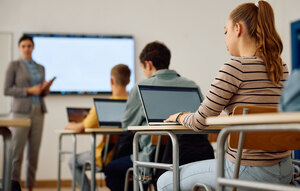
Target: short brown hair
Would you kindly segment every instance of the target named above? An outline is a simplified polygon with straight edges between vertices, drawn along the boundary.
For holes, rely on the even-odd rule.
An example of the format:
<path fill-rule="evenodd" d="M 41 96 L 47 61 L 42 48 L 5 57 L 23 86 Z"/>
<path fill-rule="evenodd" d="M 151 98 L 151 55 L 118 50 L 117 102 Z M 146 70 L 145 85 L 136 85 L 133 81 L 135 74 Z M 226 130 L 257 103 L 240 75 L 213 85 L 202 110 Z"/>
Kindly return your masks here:
<path fill-rule="evenodd" d="M 155 41 L 146 45 L 140 54 L 139 58 L 141 63 L 145 65 L 145 61 L 151 61 L 156 69 L 157 70 L 164 69 L 168 69 L 169 67 L 171 57 L 171 53 L 167 46 L 161 42 Z"/>
<path fill-rule="evenodd" d="M 124 86 L 128 85 L 128 84 L 130 80 L 130 74 L 131 74 L 130 70 L 127 65 L 123 64 L 119 64 L 115 66 L 111 69 L 111 76 L 114 76 L 117 84 L 122 85 L 120 86 Z"/>

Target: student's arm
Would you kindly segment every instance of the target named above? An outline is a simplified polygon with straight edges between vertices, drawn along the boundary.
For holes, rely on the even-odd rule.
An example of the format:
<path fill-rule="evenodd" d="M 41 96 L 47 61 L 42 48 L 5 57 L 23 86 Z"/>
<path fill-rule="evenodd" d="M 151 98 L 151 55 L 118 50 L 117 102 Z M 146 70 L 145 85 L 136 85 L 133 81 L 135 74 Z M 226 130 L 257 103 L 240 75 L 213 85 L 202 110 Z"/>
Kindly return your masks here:
<path fill-rule="evenodd" d="M 73 122 L 69 122 L 65 128 L 67 130 L 73 130 L 77 132 L 78 133 L 84 132 L 84 129 L 87 128 L 99 128 L 99 124 L 97 118 L 96 111 L 95 107 L 94 107 L 90 109 L 89 113 L 83 121 L 79 123 Z"/>
<path fill-rule="evenodd" d="M 178 121 L 185 126 L 191 128 L 195 131 L 198 131 L 207 127 L 206 122 L 205 124 L 205 119 L 210 116 L 216 116 L 220 114 L 224 108 L 230 101 L 231 97 L 237 92 L 242 81 L 242 72 L 239 71 L 233 68 L 232 65 L 236 68 L 238 68 L 242 71 L 242 66 L 240 63 L 236 63 L 231 60 L 229 63 L 222 66 L 210 88 L 204 100 L 196 112 L 194 113 L 181 114 L 178 118 Z M 176 121 L 178 114 L 171 115 L 166 121 Z"/>
<path fill-rule="evenodd" d="M 78 123 L 74 122 L 69 122 L 65 128 L 63 129 L 68 130 L 73 130 L 77 132 L 78 133 L 84 132 L 84 127 L 82 122 Z"/>
<path fill-rule="evenodd" d="M 90 110 L 88 114 L 84 120 L 83 121 L 84 128 L 99 128 L 99 123 L 97 117 L 96 109 L 94 105 Z"/>

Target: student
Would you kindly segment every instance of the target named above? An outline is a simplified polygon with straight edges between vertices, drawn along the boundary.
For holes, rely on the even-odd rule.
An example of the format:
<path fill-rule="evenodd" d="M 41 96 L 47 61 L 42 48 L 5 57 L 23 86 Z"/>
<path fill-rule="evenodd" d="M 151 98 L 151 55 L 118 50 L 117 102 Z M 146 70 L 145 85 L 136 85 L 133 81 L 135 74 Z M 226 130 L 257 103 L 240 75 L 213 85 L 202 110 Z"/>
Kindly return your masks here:
<path fill-rule="evenodd" d="M 228 51 L 233 57 L 226 63 L 222 67 L 216 77 L 205 99 L 196 113 L 178 113 L 170 116 L 166 121 L 175 121 L 178 116 L 180 124 L 198 131 L 206 127 L 205 120 L 206 117 L 219 115 L 223 109 L 230 115 L 235 105 L 240 103 L 247 104 L 257 104 L 267 106 L 277 106 L 279 102 L 281 92 L 284 82 L 288 76 L 287 66 L 281 61 L 282 44 L 281 40 L 275 28 L 273 8 L 266 1 L 258 1 L 258 4 L 250 3 L 241 4 L 231 12 L 225 26 L 225 41 Z M 260 181 L 287 184 L 291 181 L 292 169 L 290 151 L 277 152 L 271 153 L 254 150 L 243 150 L 240 170 L 239 179 Z M 206 160 L 185 165 L 180 167 L 180 190 L 191 190 L 196 183 L 203 183 L 216 189 L 216 160 Z M 235 164 L 236 150 L 229 148 L 226 154 L 225 169 L 225 177 L 232 177 Z M 157 185 L 159 190 L 173 190 L 172 176 L 172 172 L 165 172 L 159 179 Z"/>
<path fill-rule="evenodd" d="M 138 93 L 138 85 L 150 85 L 169 86 L 192 87 L 198 87 L 201 97 L 202 95 L 200 89 L 194 82 L 180 76 L 176 71 L 168 69 L 169 67 L 171 55 L 170 50 L 163 44 L 159 42 L 151 42 L 143 49 L 139 57 L 141 66 L 147 79 L 144 80 L 136 84 L 131 90 L 122 122 L 122 128 L 127 129 L 128 126 L 135 126 L 146 125 L 146 121 Z M 185 150 L 180 157 L 180 163 L 183 164 L 199 160 L 210 159 L 214 157 L 212 148 L 207 139 L 207 136 L 198 134 L 199 135 L 182 135 L 178 136 L 180 150 Z M 106 176 L 106 185 L 113 191 L 118 191 L 124 189 L 125 174 L 128 168 L 133 167 L 133 163 L 130 156 L 126 156 L 112 161 L 105 167 L 104 171 Z M 150 136 L 143 136 L 139 139 L 141 152 L 139 154 L 139 159 L 146 161 L 150 161 L 150 157 L 156 147 L 151 145 Z M 131 142 L 131 148 L 132 146 L 132 140 Z"/>
<path fill-rule="evenodd" d="M 32 37 L 24 35 L 19 39 L 18 45 L 19 51 L 21 55 L 20 59 L 11 62 L 8 67 L 6 72 L 4 94 L 7 96 L 12 96 L 13 100 L 12 99 L 11 116 L 14 118 L 27 118 L 31 120 L 31 124 L 30 128 L 23 128 L 9 127 L 12 134 L 12 179 L 16 182 L 20 181 L 21 168 L 25 144 L 27 153 L 26 162 L 26 177 L 25 186 L 30 191 L 34 188 L 36 171 L 38 163 L 38 157 L 43 129 L 44 115 L 46 112 L 46 106 L 44 102 L 44 97 L 49 91 L 49 87 L 45 89 L 43 88 L 46 83 L 45 78 L 45 68 L 41 65 L 36 63 L 32 58 L 32 53 L 34 49 L 34 43 Z"/>
<path fill-rule="evenodd" d="M 126 91 L 126 87 L 130 80 L 130 71 L 127 65 L 122 64 L 118 64 L 112 68 L 111 73 L 111 84 L 112 94 L 111 99 L 124 99 L 124 100 L 128 98 L 128 94 Z M 70 130 L 74 130 L 79 133 L 84 131 L 85 128 L 99 128 L 99 124 L 97 119 L 96 108 L 93 106 L 89 113 L 83 121 L 79 123 L 73 122 L 69 122 L 65 129 Z M 90 161 L 91 152 L 87 151 L 77 155 L 76 178 L 76 184 L 80 187 L 82 187 L 81 183 L 82 172 L 83 174 L 82 168 L 86 161 Z M 105 141 L 106 136 L 103 136 L 101 143 L 97 146 L 96 151 L 96 163 L 100 166 L 102 166 L 102 152 Z M 86 175 L 84 175 L 83 190 L 88 191 L 90 190 L 90 184 Z M 73 157 L 69 161 L 69 166 L 72 173 L 74 166 L 73 161 Z"/>

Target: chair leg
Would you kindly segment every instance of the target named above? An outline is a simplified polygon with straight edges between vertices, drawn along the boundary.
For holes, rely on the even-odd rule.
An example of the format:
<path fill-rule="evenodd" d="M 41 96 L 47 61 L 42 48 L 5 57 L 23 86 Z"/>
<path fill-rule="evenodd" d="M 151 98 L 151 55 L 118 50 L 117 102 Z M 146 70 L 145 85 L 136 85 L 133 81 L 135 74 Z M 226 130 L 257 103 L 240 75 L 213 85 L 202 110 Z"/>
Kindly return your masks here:
<path fill-rule="evenodd" d="M 131 168 L 129 168 L 126 173 L 125 178 L 125 180 L 124 191 L 128 191 L 129 183 L 129 177 L 131 172 L 133 172 L 133 167 Z"/>
<path fill-rule="evenodd" d="M 140 180 L 139 183 L 140 191 L 144 191 L 143 186 L 143 184 Z"/>
<path fill-rule="evenodd" d="M 89 164 L 87 162 L 85 163 L 84 164 L 82 168 L 81 181 L 80 191 L 81 190 L 83 190 L 84 181 L 84 177 L 86 169 L 86 165 Z"/>

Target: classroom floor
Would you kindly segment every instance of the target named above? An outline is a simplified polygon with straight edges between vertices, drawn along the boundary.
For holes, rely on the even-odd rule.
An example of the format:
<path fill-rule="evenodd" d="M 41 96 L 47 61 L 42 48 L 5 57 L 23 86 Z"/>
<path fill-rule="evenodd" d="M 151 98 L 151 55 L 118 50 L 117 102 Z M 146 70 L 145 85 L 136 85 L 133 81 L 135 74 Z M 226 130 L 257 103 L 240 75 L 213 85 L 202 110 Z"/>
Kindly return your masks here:
<path fill-rule="evenodd" d="M 57 188 L 34 188 L 34 191 L 57 191 Z M 110 191 L 110 189 L 106 187 L 98 187 L 98 191 Z M 61 188 L 61 191 L 72 191 L 72 190 L 71 186 L 70 188 Z M 28 191 L 24 188 L 22 188 L 22 191 Z M 77 188 L 76 191 L 80 191 L 81 190 Z"/>

